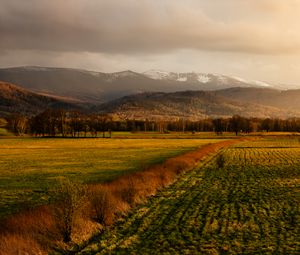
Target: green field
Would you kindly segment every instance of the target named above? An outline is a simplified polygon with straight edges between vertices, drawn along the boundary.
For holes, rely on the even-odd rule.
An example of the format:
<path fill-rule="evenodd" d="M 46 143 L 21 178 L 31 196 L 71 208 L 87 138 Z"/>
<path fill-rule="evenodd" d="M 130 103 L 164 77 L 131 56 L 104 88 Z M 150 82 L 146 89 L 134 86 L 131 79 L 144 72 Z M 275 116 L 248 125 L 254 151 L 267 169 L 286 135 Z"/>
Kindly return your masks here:
<path fill-rule="evenodd" d="M 222 135 L 218 135 L 214 132 L 194 132 L 196 133 L 190 132 L 169 132 L 165 133 L 157 132 L 113 132 L 112 135 L 113 138 L 136 138 L 153 139 L 157 138 L 162 139 L 214 139 L 216 138 L 221 139 L 225 138 L 226 139 L 236 138 L 236 137 L 235 133 L 228 132 L 224 132 Z"/>
<path fill-rule="evenodd" d="M 13 135 L 5 128 L 5 127 L 7 123 L 6 120 L 5 120 L 2 118 L 0 118 L 0 137 L 9 136 Z"/>
<path fill-rule="evenodd" d="M 13 135 L 11 133 L 4 128 L 1 128 L 0 126 L 0 136 L 6 136 Z"/>
<path fill-rule="evenodd" d="M 216 156 L 205 161 L 196 169 L 183 175 L 179 180 L 150 199 L 148 203 L 140 206 L 124 219 L 120 220 L 114 228 L 95 237 L 81 250 L 80 254 L 299 254 L 300 246 L 300 141 L 296 139 L 269 139 L 244 142 L 219 152 L 225 157 L 225 165 L 222 169 L 216 166 Z"/>
<path fill-rule="evenodd" d="M 60 177 L 67 177 L 75 181 L 87 183 L 109 181 L 119 176 L 133 171 L 140 170 L 151 164 L 162 162 L 165 159 L 196 148 L 205 144 L 221 141 L 217 139 L 210 140 L 206 139 L 202 140 L 198 139 L 132 139 L 61 139 L 21 138 L 19 139 L 4 139 L 0 140 L 0 218 L 25 207 L 31 207 L 37 204 L 47 203 L 48 199 L 47 191 L 52 188 Z"/>

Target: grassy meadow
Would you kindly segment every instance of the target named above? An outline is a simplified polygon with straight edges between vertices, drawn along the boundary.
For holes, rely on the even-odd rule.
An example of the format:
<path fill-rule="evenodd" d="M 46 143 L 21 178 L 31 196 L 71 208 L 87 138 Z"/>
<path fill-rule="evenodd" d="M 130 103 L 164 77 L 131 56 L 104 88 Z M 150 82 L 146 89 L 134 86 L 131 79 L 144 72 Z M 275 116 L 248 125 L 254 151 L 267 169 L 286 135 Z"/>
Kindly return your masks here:
<path fill-rule="evenodd" d="M 185 173 L 177 182 L 160 192 L 146 203 L 136 208 L 128 217 L 121 220 L 117 223 L 116 227 L 92 239 L 87 246 L 82 247 L 80 254 L 209 254 L 299 254 L 300 244 L 300 145 L 299 139 L 285 139 L 265 138 L 241 143 L 224 149 L 214 156 L 205 160 L 193 171 Z M 224 165 L 220 164 L 220 158 L 223 158 Z"/>
<path fill-rule="evenodd" d="M 6 120 L 2 118 L 0 118 L 0 137 L 11 136 L 13 135 L 4 127 L 8 124 L 7 123 Z"/>
<path fill-rule="evenodd" d="M 4 136 L 2 137 L 7 136 L 13 135 L 11 133 L 6 130 L 8 129 L 2 128 L 0 126 L 0 136 Z"/>
<path fill-rule="evenodd" d="M 162 162 L 167 158 L 195 149 L 205 144 L 219 142 L 219 139 L 118 139 L 64 139 L 32 138 L 20 138 L 16 139 L 0 139 L 0 218 L 24 208 L 31 207 L 38 204 L 43 204 L 48 202 L 48 192 L 61 177 L 66 177 L 76 182 L 89 183 L 96 183 L 108 181 L 125 174 L 143 169 L 149 165 Z"/>

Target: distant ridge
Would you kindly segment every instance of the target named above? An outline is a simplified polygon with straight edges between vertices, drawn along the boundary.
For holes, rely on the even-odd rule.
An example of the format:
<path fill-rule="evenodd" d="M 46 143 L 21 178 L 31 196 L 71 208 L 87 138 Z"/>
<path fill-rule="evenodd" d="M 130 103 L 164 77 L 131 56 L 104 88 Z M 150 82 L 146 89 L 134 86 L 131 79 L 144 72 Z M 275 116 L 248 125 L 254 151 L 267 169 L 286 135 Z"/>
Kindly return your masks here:
<path fill-rule="evenodd" d="M 275 107 L 279 108 L 283 110 L 300 111 L 300 89 L 286 90 L 282 90 L 282 91 L 269 88 L 230 88 L 228 89 L 222 90 L 215 92 L 219 95 L 224 97 L 228 99 L 235 100 L 246 103 L 253 103 L 262 105 Z"/>
<path fill-rule="evenodd" d="M 145 92 L 171 92 L 191 90 L 202 90 L 209 91 L 229 88 L 234 87 L 254 87 L 256 88 L 263 87 L 274 88 L 271 84 L 259 81 L 247 81 L 241 78 L 215 74 L 195 73 L 179 73 L 151 70 L 143 73 L 139 73 L 128 70 L 126 71 L 111 73 L 103 73 L 78 69 L 64 68 L 37 67 L 30 66 L 26 67 L 4 68 L 0 69 L 0 80 L 12 83 L 24 88 L 40 93 L 65 97 L 96 104 L 102 103 L 128 95 Z"/>
<path fill-rule="evenodd" d="M 79 109 L 79 106 L 70 102 L 66 100 L 61 100 L 51 97 L 37 94 L 19 87 L 15 85 L 5 82 L 0 82 L 0 116 L 3 117 L 7 116 L 12 113 L 17 113 L 29 116 L 37 114 L 49 108 Z"/>
<path fill-rule="evenodd" d="M 186 92 L 164 93 L 143 93 L 124 97 L 99 106 L 96 110 L 97 112 L 114 114 L 121 119 L 160 120 L 174 120 L 182 118 L 192 120 L 197 120 L 205 118 L 229 117 L 236 114 L 246 117 L 273 118 L 277 118 L 300 117 L 300 113 L 299 109 L 283 109 L 272 106 L 265 105 L 252 102 L 245 102 L 228 98 L 222 96 L 223 91 L 184 91 Z"/>
<path fill-rule="evenodd" d="M 102 73 L 76 69 L 40 67 L 17 67 L 15 68 L 0 69 L 0 79 L 4 80 L 0 85 L 0 107 L 1 115 L 17 112 L 31 115 L 47 108 L 73 108 L 87 110 L 91 113 L 97 112 L 112 113 L 122 119 L 134 118 L 139 119 L 174 119 L 179 118 L 196 119 L 210 117 L 226 117 L 237 114 L 247 117 L 278 117 L 282 118 L 299 117 L 300 105 L 300 90 L 280 90 L 275 88 L 270 84 L 259 82 L 248 82 L 240 78 L 214 74 L 192 73 L 172 73 L 154 70 L 143 73 L 137 73 L 129 70 L 115 73 Z"/>

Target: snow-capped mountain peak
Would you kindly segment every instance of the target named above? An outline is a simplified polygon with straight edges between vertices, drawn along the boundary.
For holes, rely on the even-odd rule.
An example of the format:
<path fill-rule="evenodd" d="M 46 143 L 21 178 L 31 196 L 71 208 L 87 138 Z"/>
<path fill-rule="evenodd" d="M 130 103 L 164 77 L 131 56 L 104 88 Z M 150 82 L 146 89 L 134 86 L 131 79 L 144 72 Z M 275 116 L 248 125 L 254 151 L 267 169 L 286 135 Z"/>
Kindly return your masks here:
<path fill-rule="evenodd" d="M 210 87 L 213 85 L 217 85 L 218 88 L 239 87 L 269 87 L 271 88 L 275 86 L 263 81 L 249 80 L 235 76 L 229 76 L 218 74 L 197 73 L 193 72 L 187 73 L 183 73 L 169 72 L 158 70 L 150 70 L 143 73 L 146 77 L 156 80 L 165 80 L 184 83 L 190 82 L 188 83 L 198 84 L 202 86 L 206 86 Z"/>
<path fill-rule="evenodd" d="M 143 73 L 146 76 L 152 79 L 159 80 L 165 79 L 169 77 L 171 73 L 169 72 L 158 70 L 157 70 L 151 69 L 153 70 L 149 70 Z"/>
<path fill-rule="evenodd" d="M 255 81 L 249 81 L 254 85 L 256 85 L 262 87 L 274 87 L 272 85 L 266 82 L 262 81 L 258 81 L 254 80 Z"/>
<path fill-rule="evenodd" d="M 208 83 L 211 79 L 208 74 L 197 74 L 197 80 L 202 83 Z"/>

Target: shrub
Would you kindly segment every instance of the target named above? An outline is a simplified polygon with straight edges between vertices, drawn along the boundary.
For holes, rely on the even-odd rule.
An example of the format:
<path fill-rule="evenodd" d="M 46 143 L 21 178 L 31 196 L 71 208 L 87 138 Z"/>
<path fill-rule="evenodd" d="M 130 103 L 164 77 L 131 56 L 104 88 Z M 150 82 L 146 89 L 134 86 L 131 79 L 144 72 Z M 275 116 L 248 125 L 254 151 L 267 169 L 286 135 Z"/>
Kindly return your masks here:
<path fill-rule="evenodd" d="M 193 166 L 193 162 L 189 162 L 189 159 L 186 159 L 182 157 L 178 158 L 172 158 L 166 161 L 164 165 L 166 169 L 166 171 L 174 172 L 176 175 L 180 175 L 181 174 L 189 169 L 192 164 Z"/>
<path fill-rule="evenodd" d="M 98 185 L 91 188 L 89 194 L 89 198 L 92 209 L 92 217 L 99 223 L 103 225 L 110 225 L 113 221 L 115 215 L 116 207 L 116 202 L 114 197 L 111 192 L 106 188 L 100 185 Z"/>
<path fill-rule="evenodd" d="M 175 178 L 175 173 L 168 171 L 165 169 L 161 169 L 161 170 L 158 174 L 159 182 L 159 186 L 161 187 L 165 187 L 171 183 Z"/>
<path fill-rule="evenodd" d="M 128 176 L 128 178 L 124 178 L 123 183 L 120 183 L 120 185 L 119 194 L 122 200 L 130 205 L 134 205 L 137 191 L 136 187 L 135 182 L 132 176 Z"/>
<path fill-rule="evenodd" d="M 59 184 L 55 190 L 54 198 L 57 200 L 54 207 L 54 215 L 57 226 L 61 233 L 63 238 L 63 242 L 67 242 L 71 241 L 71 236 L 73 228 L 76 218 L 80 215 L 81 211 L 84 206 L 86 202 L 86 189 L 83 185 L 76 183 L 72 182 L 68 179 L 62 179 Z"/>

